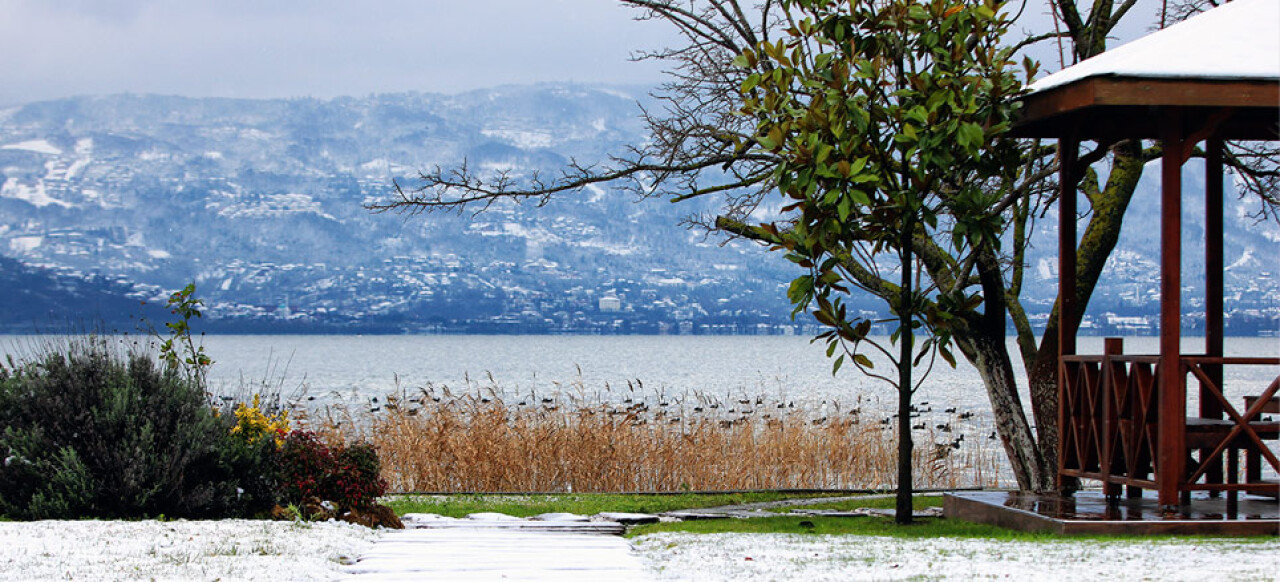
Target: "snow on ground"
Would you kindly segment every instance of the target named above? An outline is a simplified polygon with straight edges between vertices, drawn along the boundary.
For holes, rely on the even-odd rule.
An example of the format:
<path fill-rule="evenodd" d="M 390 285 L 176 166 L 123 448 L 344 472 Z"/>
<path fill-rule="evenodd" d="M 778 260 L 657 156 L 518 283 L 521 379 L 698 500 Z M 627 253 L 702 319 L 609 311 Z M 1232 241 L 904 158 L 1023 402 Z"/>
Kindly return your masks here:
<path fill-rule="evenodd" d="M 1215 539 L 1195 538 L 1106 541 L 1067 539 L 1039 542 L 939 538 L 905 539 L 878 537 L 775 534 L 698 534 L 667 533 L 642 536 L 633 540 L 633 557 L 642 561 L 656 580 L 732 581 L 919 580 L 1105 580 L 1273 581 L 1280 579 L 1280 539 Z M 384 535 L 377 531 L 338 522 L 308 523 L 228 520 L 220 521 L 72 521 L 0 522 L 0 581 L 93 580 L 259 580 L 277 582 L 338 579 L 361 570 L 342 567 L 362 556 L 376 557 L 393 549 L 398 538 L 392 533 L 376 549 L 372 543 Z M 482 557 L 508 551 L 510 560 L 523 559 L 509 542 L 496 540 L 415 561 L 404 561 L 405 576 L 437 574 L 447 579 L 486 560 Z M 588 557 L 572 547 L 550 549 L 534 560 L 569 567 Z M 541 572 L 531 569 L 519 578 L 556 580 L 564 570 Z M 599 541 L 619 541 L 625 553 L 626 542 L 609 536 Z M 468 564 L 447 564 L 450 556 Z"/>
<path fill-rule="evenodd" d="M 30 140 L 17 143 L 0 146 L 0 149 L 21 150 L 52 155 L 60 155 L 63 151 L 42 138 L 35 140 Z"/>
<path fill-rule="evenodd" d="M 381 534 L 374 530 L 339 522 L 309 523 L 237 520 L 203 521 L 173 521 L 68 521 L 0 522 L 0 580 L 42 581 L 47 580 L 224 580 L 258 580 L 276 582 L 340 579 L 342 562 L 351 563 Z"/>
<path fill-rule="evenodd" d="M 1170 539 L 1106 541 L 1068 539 L 1040 542 L 940 538 L 904 539 L 882 537 L 779 534 L 703 534 L 665 533 L 642 536 L 632 541 L 656 571 L 660 580 L 721 581 L 743 581 L 802 580 L 806 582 L 857 580 L 1035 580 L 1042 582 L 1057 580 L 1215 580 L 1275 581 L 1280 578 L 1280 539 Z"/>

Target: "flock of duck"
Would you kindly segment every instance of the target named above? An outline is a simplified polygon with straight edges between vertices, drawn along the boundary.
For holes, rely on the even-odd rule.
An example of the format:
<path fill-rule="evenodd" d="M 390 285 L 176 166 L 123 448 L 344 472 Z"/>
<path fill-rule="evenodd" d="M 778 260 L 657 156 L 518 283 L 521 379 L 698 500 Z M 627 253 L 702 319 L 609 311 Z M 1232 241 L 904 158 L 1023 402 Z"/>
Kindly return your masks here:
<path fill-rule="evenodd" d="M 575 414 L 621 416 L 625 421 L 637 426 L 652 423 L 678 424 L 713 421 L 721 428 L 730 428 L 740 423 L 763 422 L 770 426 L 799 417 L 814 427 L 837 422 L 859 425 L 868 416 L 876 417 L 882 430 L 894 428 L 899 414 L 886 414 L 876 397 L 855 396 L 855 406 L 845 409 L 839 401 L 825 399 L 815 403 L 762 395 L 732 394 L 716 395 L 694 390 L 670 394 L 666 389 L 650 390 L 639 380 L 627 381 L 625 389 L 615 389 L 606 382 L 604 390 L 586 391 L 580 382 L 566 386 L 556 383 L 548 393 L 532 389 L 508 392 L 491 379 L 487 386 L 467 380 L 467 390 L 455 391 L 446 385 L 429 383 L 413 393 L 390 394 L 362 399 L 354 393 L 347 399 L 335 390 L 324 397 L 306 396 L 307 402 L 347 408 L 342 412 L 367 412 L 370 416 L 396 412 L 414 416 L 437 407 L 480 407 L 502 406 L 517 412 L 548 414 L 571 412 Z M 911 429 L 928 433 L 920 436 L 933 439 L 935 456 L 960 449 L 967 434 L 976 435 L 989 429 L 975 412 L 946 407 L 936 412 L 929 401 L 910 405 Z M 995 441 L 996 433 L 992 430 L 986 439 Z M 361 415 L 344 414 L 349 418 Z"/>

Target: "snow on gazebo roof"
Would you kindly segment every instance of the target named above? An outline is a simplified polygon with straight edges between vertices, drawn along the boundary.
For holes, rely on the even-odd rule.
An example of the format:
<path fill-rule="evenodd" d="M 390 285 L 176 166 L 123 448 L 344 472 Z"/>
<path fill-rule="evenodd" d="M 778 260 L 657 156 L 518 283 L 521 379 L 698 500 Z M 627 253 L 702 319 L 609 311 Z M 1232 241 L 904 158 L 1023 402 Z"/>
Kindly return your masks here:
<path fill-rule="evenodd" d="M 1069 67 L 1035 82 L 1027 88 L 1034 94 L 1092 77 L 1109 77 L 1238 81 L 1280 81 L 1280 0 L 1235 0 L 1228 3 Z"/>

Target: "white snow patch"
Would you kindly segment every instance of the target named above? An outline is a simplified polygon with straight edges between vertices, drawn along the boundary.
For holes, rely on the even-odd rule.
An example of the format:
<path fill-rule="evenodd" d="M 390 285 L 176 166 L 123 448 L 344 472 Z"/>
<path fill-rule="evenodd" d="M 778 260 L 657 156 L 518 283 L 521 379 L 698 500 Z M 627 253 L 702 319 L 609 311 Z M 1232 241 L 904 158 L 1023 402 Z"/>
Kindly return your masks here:
<path fill-rule="evenodd" d="M 502 234 L 524 238 L 530 242 L 544 245 L 549 244 L 562 242 L 562 238 L 543 228 L 537 227 L 529 228 L 522 224 L 513 222 L 504 222 L 502 225 Z"/>
<path fill-rule="evenodd" d="M 595 131 L 600 132 L 605 132 L 608 128 L 605 118 L 597 118 L 592 121 L 592 127 Z"/>
<path fill-rule="evenodd" d="M 522 149 L 530 149 L 551 147 L 555 142 L 554 136 L 550 131 L 497 129 L 487 128 L 480 131 L 482 135 L 504 141 Z"/>
<path fill-rule="evenodd" d="M 152 149 L 139 153 L 139 159 L 146 161 L 163 161 L 167 160 L 171 157 L 169 154 L 153 149 Z"/>
<path fill-rule="evenodd" d="M 1037 279 L 1042 281 L 1054 279 L 1057 277 L 1057 265 L 1055 261 L 1050 259 L 1042 258 L 1037 262 Z"/>
<path fill-rule="evenodd" d="M 1231 264 L 1225 267 L 1223 271 L 1228 271 L 1245 266 L 1253 262 L 1253 248 L 1246 248 L 1242 256 Z"/>
<path fill-rule="evenodd" d="M 619 90 L 606 88 L 598 88 L 594 90 L 599 93 L 600 93 L 631 101 L 635 101 L 635 97 Z"/>
<path fill-rule="evenodd" d="M 171 258 L 171 253 L 163 250 L 156 249 L 152 249 L 147 251 L 148 256 L 155 259 L 167 259 Z"/>
<path fill-rule="evenodd" d="M 367 172 L 372 172 L 380 175 L 388 173 L 391 165 L 390 161 L 384 158 L 377 158 L 361 164 L 359 167 Z"/>
<path fill-rule="evenodd" d="M 264 141 L 274 139 L 273 134 L 260 130 L 252 128 L 248 128 L 240 131 L 240 134 L 243 138 Z"/>
<path fill-rule="evenodd" d="M 1236 79 L 1256 81 L 1274 81 L 1280 78 L 1280 4 L 1274 0 L 1236 0 L 1115 48 L 1037 81 L 1028 88 L 1033 94 L 1090 77 L 1116 76 L 1146 78 L 1193 78 Z"/>
<path fill-rule="evenodd" d="M 497 174 L 500 173 L 512 173 L 520 167 L 512 162 L 485 161 L 480 165 L 481 169 L 490 172 Z"/>
<path fill-rule="evenodd" d="M 644 249 L 638 245 L 613 243 L 597 239 L 581 241 L 578 246 L 585 248 L 593 248 L 598 249 L 609 255 L 620 256 L 627 256 L 635 254 Z"/>
<path fill-rule="evenodd" d="M 43 242 L 43 236 L 23 236 L 10 239 L 9 244 L 11 251 L 19 254 L 32 251 L 40 247 Z"/>
<path fill-rule="evenodd" d="M 207 151 L 202 154 L 204 158 L 212 160 L 220 160 L 224 159 L 223 153 L 218 151 Z"/>
<path fill-rule="evenodd" d="M 299 193 L 271 194 L 257 200 L 230 204 L 218 211 L 218 215 L 230 218 L 267 218 L 284 216 L 292 214 L 313 214 L 331 220 L 337 220 L 334 216 L 324 212 L 321 204 L 308 195 Z"/>
<path fill-rule="evenodd" d="M 589 203 L 595 203 L 600 201 L 606 194 L 605 190 L 594 184 L 590 184 L 586 186 L 586 188 L 590 195 L 587 201 Z"/>
<path fill-rule="evenodd" d="M 196 521 L 66 521 L 0 522 L 0 563 L 9 574 L 31 581 L 78 579 L 85 580 L 257 580 L 274 582 L 342 579 L 341 561 L 353 562 L 380 534 L 375 530 L 338 522 L 306 523 L 240 520 Z"/>
<path fill-rule="evenodd" d="M 1280 569 L 1280 540 L 1176 539 L 1119 541 L 1061 540 L 1035 542 L 948 538 L 900 539 L 887 537 L 779 534 L 712 534 L 667 533 L 641 536 L 632 541 L 661 580 L 727 581 L 768 580 L 840 581 L 851 580 L 950 580 L 968 582 L 979 580 L 1103 580 L 1117 577 L 1156 580 L 1272 580 Z"/>
<path fill-rule="evenodd" d="M 63 151 L 43 138 L 36 140 L 30 140 L 17 143 L 0 146 L 0 149 L 20 150 L 52 155 L 60 155 Z"/>
<path fill-rule="evenodd" d="M 63 174 L 63 179 L 70 181 L 73 180 L 91 163 L 92 159 L 88 157 L 82 157 L 77 159 L 69 166 L 67 168 Z"/>
<path fill-rule="evenodd" d="M 83 156 L 87 156 L 91 155 L 94 147 L 94 143 L 92 138 L 86 138 L 77 139 L 74 150 L 77 155 Z"/>
<path fill-rule="evenodd" d="M 0 189 L 0 197 L 22 200 L 40 208 L 51 205 L 57 205 L 66 208 L 70 208 L 72 204 L 54 198 L 48 195 L 43 182 L 39 182 L 33 187 L 22 184 L 15 178 L 9 177 Z"/>

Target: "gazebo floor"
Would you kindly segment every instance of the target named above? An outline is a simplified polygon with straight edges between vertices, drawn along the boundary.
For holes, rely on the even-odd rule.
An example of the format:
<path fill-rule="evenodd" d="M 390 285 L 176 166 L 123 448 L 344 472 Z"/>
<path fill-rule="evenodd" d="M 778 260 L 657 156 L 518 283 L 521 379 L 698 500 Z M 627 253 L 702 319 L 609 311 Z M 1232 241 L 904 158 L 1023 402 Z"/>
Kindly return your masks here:
<path fill-rule="evenodd" d="M 1273 498 L 1240 494 L 1235 515 L 1228 515 L 1226 496 L 1212 498 L 1200 491 L 1193 495 L 1191 504 L 1173 512 L 1162 512 L 1153 491 L 1141 498 L 1124 498 L 1109 506 L 1100 491 L 1081 491 L 1070 497 L 1003 491 L 975 491 L 946 494 L 944 504 L 945 517 L 1027 531 L 1066 534 L 1118 534 L 1280 535 L 1280 504 Z"/>

